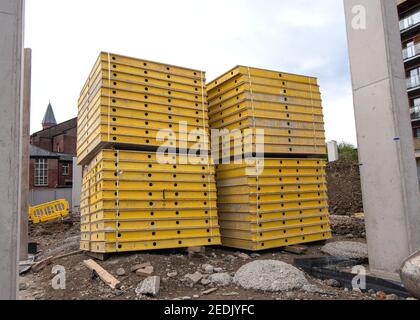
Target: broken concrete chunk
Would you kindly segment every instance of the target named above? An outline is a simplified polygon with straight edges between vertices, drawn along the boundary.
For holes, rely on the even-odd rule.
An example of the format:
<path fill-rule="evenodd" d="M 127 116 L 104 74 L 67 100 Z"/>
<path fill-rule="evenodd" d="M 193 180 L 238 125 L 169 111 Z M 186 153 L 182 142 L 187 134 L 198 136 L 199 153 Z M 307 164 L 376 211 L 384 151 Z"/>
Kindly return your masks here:
<path fill-rule="evenodd" d="M 199 281 L 203 279 L 203 275 L 201 273 L 197 272 L 193 274 L 188 274 L 183 277 L 189 282 L 193 284 L 197 284 Z"/>
<path fill-rule="evenodd" d="M 119 276 L 125 276 L 126 274 L 125 269 L 123 268 L 119 268 L 118 270 L 117 268 L 116 274 Z"/>
<path fill-rule="evenodd" d="M 137 264 L 130 268 L 131 272 L 135 272 L 140 269 L 144 269 L 144 268 L 152 266 L 150 262 L 146 262 L 146 263 Z"/>
<path fill-rule="evenodd" d="M 249 260 L 250 258 L 250 256 L 248 254 L 244 253 L 238 253 L 240 252 L 236 253 L 236 256 L 244 260 Z"/>
<path fill-rule="evenodd" d="M 147 266 L 147 267 L 140 269 L 136 270 L 136 274 L 142 276 L 149 276 L 153 274 L 154 272 L 154 268 L 151 266 Z"/>
<path fill-rule="evenodd" d="M 142 281 L 138 286 L 135 291 L 135 292 L 138 296 L 141 295 L 145 295 L 152 296 L 156 297 L 159 293 L 160 289 L 160 277 L 158 276 L 152 276 L 154 277 L 149 277 Z"/>
<path fill-rule="evenodd" d="M 324 281 L 324 284 L 331 287 L 337 288 L 341 287 L 341 283 L 338 281 L 334 279 L 329 279 Z"/>
<path fill-rule="evenodd" d="M 212 274 L 214 271 L 215 270 L 213 266 L 209 264 L 204 264 L 202 267 L 203 270 L 208 274 Z"/>
<path fill-rule="evenodd" d="M 210 276 L 209 278 L 210 282 L 219 286 L 227 286 L 232 283 L 232 278 L 229 274 L 225 273 L 218 273 Z"/>

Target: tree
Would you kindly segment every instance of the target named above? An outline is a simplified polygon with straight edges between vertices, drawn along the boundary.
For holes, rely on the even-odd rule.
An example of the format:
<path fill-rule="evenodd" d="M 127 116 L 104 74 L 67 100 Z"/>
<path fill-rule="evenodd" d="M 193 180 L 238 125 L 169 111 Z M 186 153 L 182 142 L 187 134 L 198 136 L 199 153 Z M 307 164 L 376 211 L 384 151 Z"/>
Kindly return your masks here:
<path fill-rule="evenodd" d="M 356 163 L 360 162 L 358 160 L 358 153 L 357 149 L 353 144 L 345 142 L 341 142 L 338 146 L 339 158 L 341 160 L 346 160 L 351 161 Z"/>

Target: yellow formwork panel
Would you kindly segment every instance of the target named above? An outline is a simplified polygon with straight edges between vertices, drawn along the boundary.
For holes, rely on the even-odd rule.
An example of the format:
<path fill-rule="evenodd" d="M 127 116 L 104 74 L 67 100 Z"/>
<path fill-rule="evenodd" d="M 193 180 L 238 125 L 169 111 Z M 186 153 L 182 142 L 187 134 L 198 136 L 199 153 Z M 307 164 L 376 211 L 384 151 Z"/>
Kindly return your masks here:
<path fill-rule="evenodd" d="M 322 108 L 315 108 L 303 106 L 290 106 L 286 104 L 264 103 L 265 102 L 253 103 L 251 101 L 247 101 L 240 104 L 236 104 L 233 106 L 225 106 L 221 107 L 220 104 L 210 107 L 208 115 L 209 114 L 213 120 L 219 120 L 224 118 L 230 116 L 240 113 L 246 112 L 251 117 L 255 116 L 256 117 L 263 112 L 269 116 L 274 115 L 278 112 L 294 114 L 311 115 L 311 116 L 316 115 L 321 116 L 323 115 Z"/>
<path fill-rule="evenodd" d="M 143 190 L 154 191 L 162 191 L 160 190 L 175 191 L 173 192 L 179 191 L 186 192 L 191 191 L 216 192 L 216 185 L 214 181 L 208 185 L 208 183 L 188 182 L 184 182 L 181 184 L 177 183 L 159 182 L 152 183 L 148 182 L 122 181 L 110 180 L 107 180 L 99 182 L 99 188 L 103 190 L 114 190 L 117 184 L 119 191 L 129 191 L 134 190 L 140 186 Z"/>
<path fill-rule="evenodd" d="M 144 101 L 144 99 L 135 99 L 119 98 L 113 97 L 111 100 L 109 96 L 102 95 L 99 91 L 97 101 L 91 103 L 98 103 L 103 106 L 113 109 L 124 108 L 130 110 L 152 110 L 156 112 L 167 112 L 171 111 L 175 114 L 183 114 L 183 112 L 199 112 L 199 114 L 203 114 L 207 115 L 208 108 L 203 108 L 203 104 L 200 102 L 188 103 L 184 103 L 181 105 L 176 105 L 173 101 L 169 102 L 166 100 L 162 103 L 158 103 L 151 101 Z M 95 110 L 91 110 L 92 113 Z"/>
<path fill-rule="evenodd" d="M 324 225 L 317 224 L 308 226 L 302 223 L 301 227 L 290 228 L 279 230 L 267 230 L 261 229 L 257 231 L 244 230 L 236 229 L 226 229 L 221 226 L 221 231 L 223 235 L 233 238 L 245 240 L 256 241 L 260 241 L 262 242 L 267 240 L 282 239 L 299 236 L 305 237 L 306 235 L 317 234 L 331 231 L 328 224 Z"/>
<path fill-rule="evenodd" d="M 114 91 L 121 91 L 125 93 L 124 96 L 128 95 L 132 93 L 139 93 L 143 95 L 150 95 L 149 99 L 152 101 L 154 96 L 163 96 L 168 98 L 179 99 L 187 100 L 197 102 L 195 101 L 200 101 L 199 99 L 201 96 L 201 88 L 196 87 L 197 90 L 192 92 L 186 91 L 177 90 L 173 90 L 172 87 L 167 87 L 163 88 L 155 86 L 149 84 L 129 83 L 118 80 L 114 80 L 102 79 L 102 87 L 105 88 L 111 89 Z M 198 95 L 198 98 L 194 98 Z"/>
<path fill-rule="evenodd" d="M 246 81 L 233 86 L 229 86 L 221 85 L 218 92 L 214 94 L 209 93 L 209 103 L 211 104 L 215 101 L 220 101 L 222 96 L 222 100 L 236 95 L 236 94 L 248 91 L 254 94 L 259 94 L 270 95 L 300 98 L 309 99 L 312 101 L 316 100 L 321 101 L 321 96 L 318 90 L 316 91 L 305 91 L 290 89 L 283 88 L 279 88 L 253 82 Z"/>
<path fill-rule="evenodd" d="M 126 160 L 136 162 L 141 162 L 154 163 L 161 162 L 161 156 L 154 152 L 140 151 L 118 150 L 111 150 L 102 150 L 96 155 L 91 164 L 92 165 L 96 165 L 96 163 L 104 159 L 114 161 L 117 157 L 119 161 L 124 161 Z M 210 164 L 210 171 L 214 172 L 213 164 L 207 156 L 200 156 L 194 157 L 190 155 L 176 153 L 164 154 L 168 162 L 173 160 L 173 164 L 183 164 L 200 165 L 204 164 L 206 165 Z"/>
<path fill-rule="evenodd" d="M 270 186 L 276 185 L 280 187 L 283 186 L 289 186 L 293 185 L 303 186 L 307 184 L 314 184 L 318 183 L 319 186 L 326 183 L 326 177 L 317 175 L 311 176 L 307 176 L 303 177 L 298 175 L 286 177 L 282 176 L 275 175 L 270 177 L 240 177 L 236 178 L 224 179 L 218 178 L 217 181 L 218 188 L 225 187 L 235 186 L 240 185 L 248 185 L 256 186 L 257 188 L 261 187 L 265 185 Z"/>
<path fill-rule="evenodd" d="M 286 194 L 305 193 L 318 192 L 326 192 L 327 190 L 325 184 L 319 185 L 314 184 L 300 185 L 288 185 L 284 186 L 279 184 L 268 186 L 264 185 L 254 186 L 245 185 L 218 187 L 217 191 L 219 196 L 219 197 L 224 196 L 247 195 L 262 194 L 273 194 L 277 195 Z"/>
<path fill-rule="evenodd" d="M 179 182 L 187 181 L 194 182 L 208 182 L 209 178 L 209 174 L 187 174 L 179 173 L 173 174 L 168 172 L 166 173 L 151 173 L 134 171 L 132 172 L 125 171 L 118 174 L 119 180 L 138 181 L 145 181 L 146 178 L 150 182 L 163 182 L 161 181 L 174 182 L 172 183 Z M 115 172 L 108 171 L 104 171 L 102 175 L 103 175 L 104 179 L 111 179 L 115 176 Z"/>
<path fill-rule="evenodd" d="M 178 228 L 182 229 L 187 228 L 205 228 L 218 226 L 218 219 L 199 219 L 191 220 L 193 219 L 173 220 L 162 220 L 157 217 L 153 220 L 132 220 L 104 221 L 94 222 L 90 224 L 90 231 L 97 232 L 95 231 L 123 230 L 127 231 L 140 230 L 147 230 L 149 229 L 154 231 L 164 229 L 174 229 Z"/>
<path fill-rule="evenodd" d="M 278 211 L 287 210 L 301 210 L 310 209 L 318 207 L 328 207 L 327 199 L 310 199 L 306 200 L 307 199 L 297 202 L 281 202 L 281 201 L 270 203 L 250 204 L 230 204 L 218 203 L 218 212 L 229 213 L 258 213 Z"/>
<path fill-rule="evenodd" d="M 207 84 L 208 90 L 212 90 L 232 78 L 244 75 L 252 79 L 255 77 L 269 79 L 276 79 L 284 81 L 294 82 L 313 85 L 317 86 L 317 78 L 276 71 L 263 69 L 251 67 L 243 66 L 236 66 L 222 75 Z"/>
<path fill-rule="evenodd" d="M 138 189 L 131 191 L 122 191 L 118 189 L 118 191 L 100 191 L 98 192 L 90 198 L 91 203 L 96 203 L 96 201 L 105 200 L 112 200 L 117 198 L 121 201 L 128 201 L 140 199 L 144 199 L 148 201 L 169 201 L 186 200 L 184 199 L 193 200 L 216 199 L 216 192 L 207 192 L 209 191 L 201 192 L 187 191 L 183 192 L 179 191 L 168 191 L 164 190 L 154 191 L 138 191 Z"/>
<path fill-rule="evenodd" d="M 288 147 L 293 149 L 295 147 L 318 148 L 323 149 L 325 144 L 323 139 L 309 138 L 292 138 L 275 136 L 261 135 L 256 136 L 258 137 L 252 136 L 247 135 L 242 138 L 233 139 L 233 138 L 229 141 L 227 141 L 228 137 L 225 137 L 225 140 L 219 138 L 219 151 L 241 150 L 248 151 L 247 147 L 252 149 L 250 151 L 255 152 L 257 147 L 261 150 L 265 150 L 266 145 L 268 149 L 284 146 L 282 147 Z"/>
<path fill-rule="evenodd" d="M 165 164 L 141 162 L 131 161 L 118 159 L 120 160 L 118 162 L 110 161 L 102 161 L 101 169 L 106 170 L 121 170 L 145 172 L 156 173 L 170 173 L 174 174 L 179 173 L 189 173 L 193 174 L 202 173 L 213 173 L 209 167 L 205 165 L 199 165 L 177 164 L 172 165 L 170 164 Z M 117 162 L 117 166 L 115 165 Z"/>
<path fill-rule="evenodd" d="M 171 89 L 171 90 L 183 92 L 196 93 L 200 91 L 201 87 L 200 80 L 194 80 L 192 84 L 190 81 L 182 82 L 173 81 L 173 77 L 168 81 L 167 76 L 156 78 L 150 77 L 149 74 L 144 74 L 144 71 L 138 70 L 134 73 L 129 73 L 121 71 L 116 72 L 116 71 L 111 72 L 111 77 L 109 77 L 109 70 L 103 68 L 102 73 L 98 74 L 102 77 L 102 83 L 111 80 L 111 87 L 117 81 L 123 82 L 129 84 L 139 84 L 145 86 L 151 86 L 159 88 Z"/>
<path fill-rule="evenodd" d="M 119 200 L 117 204 L 115 200 L 105 200 L 91 205 L 90 208 L 91 212 L 99 211 L 109 209 L 114 209 L 118 208 L 123 210 L 126 209 L 166 209 L 191 209 L 203 209 L 211 207 L 216 208 L 216 200 L 205 200 L 183 199 L 185 200 L 173 201 L 152 201 L 142 200 L 120 201 Z"/>
<path fill-rule="evenodd" d="M 267 154 L 273 154 L 285 156 L 286 155 L 294 156 L 310 154 L 313 155 L 322 156 L 326 154 L 326 147 L 312 146 L 305 146 L 289 145 L 285 146 L 277 145 L 271 145 L 267 144 L 262 148 L 257 149 L 255 145 L 250 145 L 242 147 L 238 147 L 235 149 L 232 148 L 219 152 L 219 159 L 223 159 L 238 156 L 248 155 L 257 153 L 260 154 L 264 153 Z"/>
<path fill-rule="evenodd" d="M 259 129 L 264 129 L 264 137 L 284 137 L 294 139 L 304 138 L 305 139 L 318 139 L 325 140 L 325 135 L 323 130 L 303 129 L 298 129 L 294 130 L 287 128 L 269 128 L 265 127 Z M 230 133 L 230 137 L 235 137 L 238 132 L 244 134 L 247 132 L 246 129 L 251 130 L 250 132 L 254 133 L 256 132 L 254 128 L 250 128 L 245 125 L 243 125 L 236 128 L 232 126 L 228 127 L 227 125 L 226 129 L 233 130 Z M 220 142 L 223 141 L 220 137 L 219 139 Z M 247 124 L 248 120 L 244 123 Z"/>
<path fill-rule="evenodd" d="M 321 207 L 317 208 L 300 210 L 278 211 L 263 213 L 256 214 L 246 213 L 229 213 L 219 212 L 219 221 L 230 222 L 235 222 L 248 223 L 248 228 L 250 228 L 251 224 L 259 224 L 267 222 L 279 222 L 283 224 L 284 221 L 305 219 L 310 218 L 323 222 L 329 222 L 328 213 L 328 207 Z"/>
<path fill-rule="evenodd" d="M 146 241 L 161 240 L 169 238 L 183 237 L 187 238 L 205 236 L 220 236 L 218 225 L 214 225 L 214 229 L 209 228 L 201 228 L 169 229 L 149 230 L 123 231 L 119 230 L 110 232 L 90 232 L 90 241 L 103 241 L 107 242 L 122 241 Z"/>
<path fill-rule="evenodd" d="M 160 75 L 164 74 L 165 75 L 177 76 L 181 78 L 185 81 L 189 80 L 193 84 L 195 80 L 199 81 L 204 79 L 205 72 L 198 70 L 176 66 L 168 64 L 140 59 L 129 57 L 124 56 L 113 53 L 102 52 L 100 55 L 100 59 L 102 63 L 103 68 L 110 68 L 111 70 L 118 71 L 124 68 L 131 68 L 136 70 L 141 69 L 145 75 L 146 74 L 152 77 L 152 72 L 156 73 Z M 204 81 L 203 83 L 199 85 L 204 85 Z M 143 71 L 145 71 L 149 71 L 146 73 Z"/>
<path fill-rule="evenodd" d="M 146 122 L 152 123 L 159 122 L 159 129 L 166 129 L 170 127 L 164 124 L 177 122 L 182 122 L 189 126 L 185 129 L 191 130 L 196 128 L 200 128 L 200 130 L 207 132 L 208 130 L 207 119 L 203 118 L 202 114 L 190 116 L 182 115 L 177 115 L 169 111 L 158 113 L 151 110 L 136 111 L 130 110 L 125 110 L 121 108 L 112 108 L 110 109 L 106 106 L 102 106 L 101 108 L 97 108 L 96 114 L 91 115 L 85 126 L 91 126 L 100 123 L 111 124 L 112 126 L 117 125 L 137 128 L 139 126 L 151 128 Z M 81 133 L 90 132 L 82 129 Z"/>
<path fill-rule="evenodd" d="M 238 86 L 244 84 L 249 84 L 251 82 L 254 91 L 254 86 L 262 86 L 272 89 L 270 90 L 276 89 L 276 94 L 285 92 L 280 90 L 286 90 L 286 93 L 290 90 L 305 92 L 320 93 L 319 86 L 317 85 L 305 82 L 296 82 L 270 78 L 258 77 L 255 76 L 250 78 L 248 75 L 239 75 L 222 83 L 216 87 L 212 89 L 208 89 L 208 95 L 210 100 L 222 93 L 237 87 Z"/>
<path fill-rule="evenodd" d="M 219 195 L 218 200 L 218 204 L 229 203 L 239 204 L 242 203 L 268 203 L 282 201 L 304 201 L 310 199 L 326 199 L 326 192 L 321 193 L 321 192 L 316 193 L 306 192 L 308 193 L 300 192 L 302 193 L 278 194 L 267 194 L 259 193 L 251 195 L 250 194 L 236 195 L 229 195 L 225 196 Z"/>
<path fill-rule="evenodd" d="M 213 115 L 221 112 L 227 114 L 244 109 L 262 110 L 273 111 L 277 110 L 280 111 L 287 111 L 299 113 L 312 114 L 318 115 L 323 114 L 323 110 L 322 105 L 318 102 L 311 103 L 303 99 L 300 104 L 298 99 L 295 103 L 287 99 L 264 99 L 265 97 L 257 96 L 263 99 L 257 100 L 253 100 L 254 96 L 247 92 L 245 92 L 227 100 L 228 102 L 219 100 L 209 104 L 209 114 Z"/>
<path fill-rule="evenodd" d="M 135 100 L 145 102 L 162 104 L 167 103 L 173 103 L 174 105 L 185 106 L 190 106 L 195 103 L 198 103 L 204 106 L 207 105 L 207 98 L 204 99 L 204 97 L 201 92 L 194 95 L 188 94 L 179 94 L 175 95 L 174 93 L 169 94 L 170 90 L 166 94 L 162 94 L 152 93 L 151 90 L 147 91 L 132 91 L 114 88 L 101 87 L 101 91 L 103 96 L 118 99 L 124 99 Z"/>
<path fill-rule="evenodd" d="M 332 234 L 331 231 L 326 231 L 326 232 L 302 235 L 298 235 L 280 239 L 267 240 L 263 241 L 252 241 L 248 240 L 231 238 L 226 236 L 222 236 L 222 245 L 224 246 L 252 251 L 258 251 L 270 249 L 283 247 L 292 245 L 309 243 L 311 242 L 324 241 L 332 238 Z"/>
<path fill-rule="evenodd" d="M 151 219 L 158 219 L 159 221 L 174 220 L 190 220 L 195 219 L 204 220 L 212 218 L 217 218 L 218 216 L 216 207 L 210 207 L 203 209 L 186 209 L 182 208 L 177 210 L 173 209 L 149 210 L 124 210 L 98 211 L 89 215 L 89 214 L 82 217 L 82 223 L 96 222 L 105 220 L 126 221 L 134 220 L 139 221 L 148 221 Z"/>
<path fill-rule="evenodd" d="M 306 228 L 313 227 L 319 227 L 323 230 L 326 225 L 328 228 L 328 219 L 317 217 L 308 217 L 303 216 L 296 219 L 288 219 L 269 221 L 264 220 L 260 219 L 258 222 L 254 221 L 253 222 L 224 220 L 223 216 L 222 214 L 219 220 L 220 228 L 223 229 L 233 230 L 250 231 L 254 233 L 257 233 L 269 231 L 280 231 L 281 235 L 289 233 L 290 229 L 292 232 L 299 232 L 294 229 L 299 229 L 299 231 L 307 231 L 311 232 L 311 229 Z"/>
<path fill-rule="evenodd" d="M 226 123 L 222 126 L 212 126 L 211 129 L 227 129 L 233 132 L 236 130 L 253 129 L 251 130 L 260 129 L 264 129 L 264 134 L 275 136 L 279 132 L 283 132 L 286 130 L 289 137 L 297 136 L 299 132 L 305 132 L 305 136 L 310 136 L 310 137 L 319 135 L 322 137 L 324 137 L 325 132 L 322 124 L 318 123 L 310 123 L 304 122 L 292 121 L 273 119 L 265 119 L 255 118 L 255 127 L 254 124 L 254 119 L 248 117 L 248 118 L 230 123 Z"/>
<path fill-rule="evenodd" d="M 217 172 L 217 179 L 227 179 L 231 178 L 240 177 L 247 174 L 250 175 L 257 175 L 261 177 L 277 175 L 283 177 L 292 177 L 296 176 L 299 177 L 303 177 L 325 175 L 325 169 L 321 168 L 301 168 L 297 169 L 293 168 L 285 168 L 271 167 L 264 165 L 265 166 L 257 169 L 253 167 L 248 167 L 248 170 L 240 167 L 235 169 L 225 170 L 219 169 Z"/>
<path fill-rule="evenodd" d="M 191 103 L 181 103 L 178 105 L 174 103 L 174 101 L 166 99 L 160 102 L 158 101 L 150 101 L 150 99 L 136 99 L 120 98 L 105 96 L 102 91 L 99 91 L 91 100 L 87 106 L 79 106 L 78 121 L 79 126 L 82 127 L 86 125 L 86 121 L 100 110 L 106 109 L 108 113 L 113 114 L 111 113 L 119 114 L 123 108 L 131 111 L 132 112 L 138 111 L 161 112 L 159 113 L 169 112 L 176 114 L 182 115 L 186 112 L 195 112 L 195 115 L 202 119 L 202 114 L 206 115 L 208 111 L 206 106 L 199 102 Z"/>
<path fill-rule="evenodd" d="M 296 97 L 287 97 L 279 95 L 270 95 L 258 93 L 253 93 L 246 91 L 235 94 L 234 96 L 219 96 L 219 98 L 211 102 L 209 106 L 212 111 L 215 106 L 218 106 L 219 108 L 230 107 L 240 105 L 245 102 L 251 101 L 253 103 L 257 103 L 261 102 L 273 104 L 288 105 L 293 105 L 305 107 L 316 108 L 321 108 L 322 104 L 320 100 L 313 100 Z"/>
<path fill-rule="evenodd" d="M 108 111 L 113 116 L 115 115 L 119 117 L 144 120 L 156 120 L 161 121 L 165 120 L 193 122 L 195 127 L 197 124 L 196 119 L 202 120 L 208 120 L 207 110 L 204 111 L 200 108 L 176 108 L 158 105 L 152 105 L 146 104 L 147 108 L 143 103 L 137 108 L 133 108 L 124 104 L 123 104 L 109 108 L 109 106 L 102 102 L 101 109 L 97 108 L 97 113 L 100 111 L 102 115 L 108 115 Z M 168 118 L 170 114 L 172 117 Z"/>
<path fill-rule="evenodd" d="M 260 118 L 261 120 L 266 119 L 273 119 L 280 120 L 302 122 L 323 124 L 323 115 L 316 115 L 300 113 L 296 113 L 279 111 L 274 111 L 256 110 L 248 109 L 246 110 L 239 110 L 238 112 L 228 115 L 219 116 L 214 115 L 210 121 L 210 125 L 213 127 L 219 127 L 225 124 L 230 124 L 239 122 L 249 118 Z"/>
<path fill-rule="evenodd" d="M 90 249 L 92 252 L 101 253 L 124 252 L 136 251 L 153 250 L 163 249 L 182 248 L 195 246 L 199 246 L 220 245 L 221 243 L 220 236 L 215 236 L 213 237 L 206 237 L 184 238 L 169 239 L 152 241 L 115 242 L 92 242 L 90 245 Z"/>

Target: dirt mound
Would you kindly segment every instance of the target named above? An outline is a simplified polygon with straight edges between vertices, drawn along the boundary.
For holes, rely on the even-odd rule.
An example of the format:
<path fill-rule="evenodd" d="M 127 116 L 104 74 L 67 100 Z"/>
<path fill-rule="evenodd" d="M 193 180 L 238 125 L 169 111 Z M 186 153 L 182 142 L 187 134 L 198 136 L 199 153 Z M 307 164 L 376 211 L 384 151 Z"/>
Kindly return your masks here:
<path fill-rule="evenodd" d="M 354 162 L 346 160 L 340 160 L 328 164 L 326 169 L 327 175 L 328 192 L 330 211 L 331 214 L 340 215 L 349 215 L 360 212 L 363 212 L 363 208 L 361 187 L 359 166 Z"/>
<path fill-rule="evenodd" d="M 330 215 L 331 227 L 334 235 L 347 236 L 352 235 L 357 238 L 366 238 L 366 232 L 364 219 L 356 218 L 357 217 L 348 216 Z"/>

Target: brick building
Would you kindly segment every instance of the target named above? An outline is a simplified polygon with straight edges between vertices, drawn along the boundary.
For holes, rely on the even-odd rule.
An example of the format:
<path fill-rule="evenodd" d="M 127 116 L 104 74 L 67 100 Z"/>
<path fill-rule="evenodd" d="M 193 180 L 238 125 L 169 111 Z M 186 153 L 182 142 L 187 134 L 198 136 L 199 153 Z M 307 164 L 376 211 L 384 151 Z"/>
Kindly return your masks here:
<path fill-rule="evenodd" d="M 77 132 L 77 118 L 72 119 L 57 125 L 51 104 L 49 104 L 42 123 L 43 130 L 32 134 L 30 138 L 30 189 L 45 189 L 68 188 L 72 188 L 72 176 L 73 158 L 76 154 Z"/>

